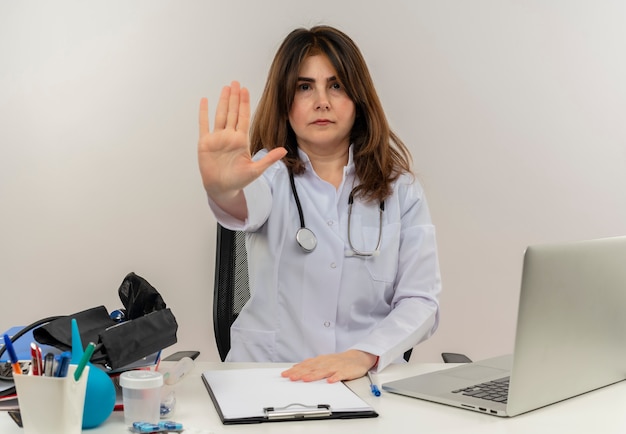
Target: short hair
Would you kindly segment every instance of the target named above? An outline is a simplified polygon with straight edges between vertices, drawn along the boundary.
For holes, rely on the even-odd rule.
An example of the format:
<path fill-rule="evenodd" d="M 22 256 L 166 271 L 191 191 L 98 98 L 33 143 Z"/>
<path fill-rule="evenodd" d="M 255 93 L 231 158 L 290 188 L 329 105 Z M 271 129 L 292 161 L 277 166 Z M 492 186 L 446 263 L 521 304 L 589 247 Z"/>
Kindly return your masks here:
<path fill-rule="evenodd" d="M 355 106 L 355 120 L 350 136 L 356 173 L 360 183 L 354 194 L 369 200 L 383 200 L 392 193 L 391 183 L 403 172 L 410 172 L 411 155 L 401 140 L 391 131 L 366 63 L 359 49 L 350 37 L 336 28 L 320 25 L 310 29 L 298 28 L 289 33 L 280 46 L 271 65 L 265 87 L 257 108 L 251 127 L 251 150 L 254 154 L 262 149 L 284 147 L 288 150 L 283 162 L 295 174 L 302 174 L 306 168 L 299 157 L 296 136 L 289 122 L 289 114 L 294 98 L 301 64 L 306 58 L 316 55 L 325 55 L 336 71 L 337 77 Z"/>

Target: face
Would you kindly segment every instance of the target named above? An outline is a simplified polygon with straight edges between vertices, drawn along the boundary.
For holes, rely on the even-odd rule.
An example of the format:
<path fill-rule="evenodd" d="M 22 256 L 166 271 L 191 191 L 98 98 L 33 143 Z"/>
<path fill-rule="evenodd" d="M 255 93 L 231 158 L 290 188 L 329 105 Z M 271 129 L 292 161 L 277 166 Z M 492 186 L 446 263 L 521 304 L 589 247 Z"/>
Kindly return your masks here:
<path fill-rule="evenodd" d="M 326 55 L 315 55 L 305 59 L 301 65 L 293 102 L 289 114 L 290 124 L 296 135 L 298 144 L 305 152 L 330 152 L 349 148 L 349 140 L 351 130 L 355 120 L 355 105 L 345 92 L 342 84 L 338 80 L 336 72 Z"/>

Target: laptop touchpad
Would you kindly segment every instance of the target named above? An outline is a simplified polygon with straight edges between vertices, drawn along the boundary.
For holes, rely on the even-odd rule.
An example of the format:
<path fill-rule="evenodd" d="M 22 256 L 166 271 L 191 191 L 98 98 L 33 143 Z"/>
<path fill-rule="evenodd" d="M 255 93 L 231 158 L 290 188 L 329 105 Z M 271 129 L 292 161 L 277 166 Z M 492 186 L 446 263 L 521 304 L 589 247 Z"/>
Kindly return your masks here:
<path fill-rule="evenodd" d="M 445 375 L 463 379 L 478 380 L 500 376 L 507 376 L 508 371 L 501 369 L 478 365 L 466 365 L 456 369 L 452 369 L 440 372 Z"/>

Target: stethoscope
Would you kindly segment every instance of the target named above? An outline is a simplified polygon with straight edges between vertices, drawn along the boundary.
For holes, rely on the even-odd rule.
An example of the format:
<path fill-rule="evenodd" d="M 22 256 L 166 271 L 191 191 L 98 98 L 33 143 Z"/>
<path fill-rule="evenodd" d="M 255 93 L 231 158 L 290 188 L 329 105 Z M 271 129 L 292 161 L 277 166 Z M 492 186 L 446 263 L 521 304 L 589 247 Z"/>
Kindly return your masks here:
<path fill-rule="evenodd" d="M 304 252 L 309 253 L 313 251 L 317 245 L 317 239 L 314 233 L 305 226 L 304 215 L 295 184 L 293 173 L 289 171 L 291 188 L 298 211 L 300 223 L 300 227 L 296 233 L 296 240 Z M 380 251 L 382 236 L 382 224 L 384 208 L 384 201 L 381 201 L 379 207 L 379 230 L 377 243 L 374 251 L 362 251 L 355 248 L 352 243 L 351 238 L 351 222 L 352 208 L 354 200 L 354 192 L 356 188 L 353 188 L 349 195 L 348 204 L 348 242 L 351 250 L 346 252 L 346 256 L 353 256 L 368 257 L 377 256 Z"/>

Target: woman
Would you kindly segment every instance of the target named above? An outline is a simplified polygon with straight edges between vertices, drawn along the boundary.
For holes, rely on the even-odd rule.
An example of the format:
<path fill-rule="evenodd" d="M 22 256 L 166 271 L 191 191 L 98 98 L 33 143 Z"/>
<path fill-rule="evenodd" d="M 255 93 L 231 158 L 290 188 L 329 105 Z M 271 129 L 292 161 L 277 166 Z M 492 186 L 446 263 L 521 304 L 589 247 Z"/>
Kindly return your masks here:
<path fill-rule="evenodd" d="M 251 293 L 251 297 L 231 329 L 231 347 L 227 361 L 297 362 L 282 374 L 293 380 L 312 381 L 325 378 L 330 382 L 358 378 L 372 369 L 381 370 L 393 361 L 402 361 L 402 353 L 429 337 L 437 327 L 440 278 L 434 230 L 422 188 L 411 174 L 409 151 L 389 127 L 363 57 L 354 42 L 342 32 L 326 25 L 292 31 L 278 48 L 250 131 L 250 96 L 236 81 L 222 90 L 212 131 L 209 126 L 207 99 L 201 100 L 200 113 L 199 166 L 211 209 L 223 227 L 246 231 Z"/>

